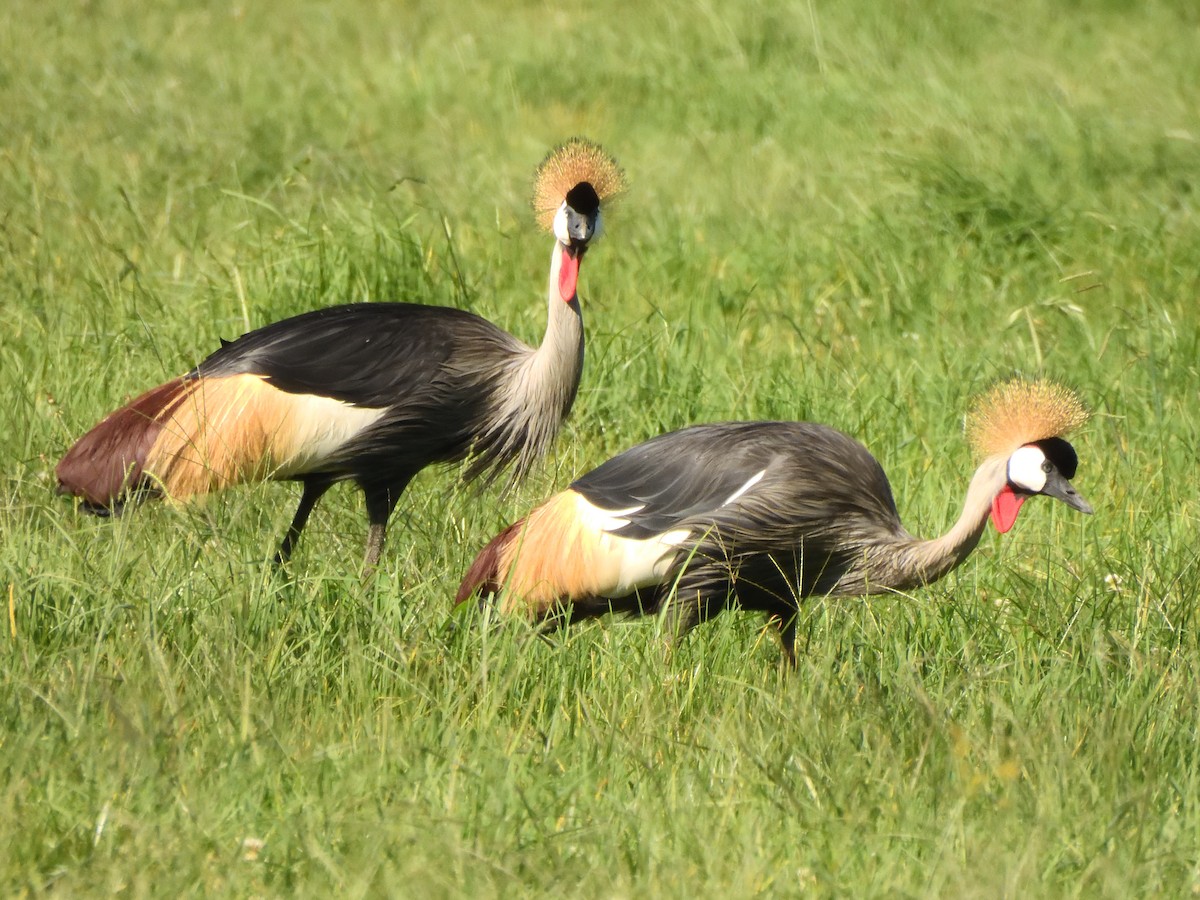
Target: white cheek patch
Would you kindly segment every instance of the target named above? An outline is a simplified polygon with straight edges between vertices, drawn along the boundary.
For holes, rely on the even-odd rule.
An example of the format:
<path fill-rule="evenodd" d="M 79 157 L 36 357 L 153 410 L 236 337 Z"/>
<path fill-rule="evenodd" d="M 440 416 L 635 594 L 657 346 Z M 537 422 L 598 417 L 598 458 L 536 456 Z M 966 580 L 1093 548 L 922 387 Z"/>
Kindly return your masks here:
<path fill-rule="evenodd" d="M 568 206 L 565 200 L 554 217 L 552 228 L 554 235 L 559 242 L 567 246 L 571 246 L 573 239 L 568 228 Z M 593 241 L 599 238 L 603 230 L 602 219 L 598 210 L 592 222 L 591 233 L 585 237 L 587 242 Z"/>
<path fill-rule="evenodd" d="M 564 245 L 569 246 L 571 242 L 568 229 L 567 206 L 566 202 L 564 201 L 555 215 L 553 222 L 553 232 L 557 240 Z"/>
<path fill-rule="evenodd" d="M 1045 486 L 1048 474 L 1042 468 L 1046 458 L 1041 449 L 1031 444 L 1018 449 L 1010 456 L 1008 464 L 1008 478 L 1011 483 L 1032 493 L 1040 493 Z"/>

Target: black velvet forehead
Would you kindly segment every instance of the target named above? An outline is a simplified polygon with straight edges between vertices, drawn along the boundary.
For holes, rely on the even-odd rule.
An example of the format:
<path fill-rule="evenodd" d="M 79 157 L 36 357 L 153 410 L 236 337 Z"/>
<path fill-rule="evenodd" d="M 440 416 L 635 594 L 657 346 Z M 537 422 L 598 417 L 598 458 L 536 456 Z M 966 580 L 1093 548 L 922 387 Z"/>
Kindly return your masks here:
<path fill-rule="evenodd" d="M 577 184 L 567 192 L 565 199 L 568 206 L 578 214 L 588 217 L 595 215 L 600 206 L 600 198 L 591 184 L 585 181 Z"/>
<path fill-rule="evenodd" d="M 1073 478 L 1076 472 L 1078 461 L 1076 452 L 1070 443 L 1060 437 L 1052 437 L 1034 442 L 1034 446 L 1040 448 L 1047 458 L 1068 481 Z"/>

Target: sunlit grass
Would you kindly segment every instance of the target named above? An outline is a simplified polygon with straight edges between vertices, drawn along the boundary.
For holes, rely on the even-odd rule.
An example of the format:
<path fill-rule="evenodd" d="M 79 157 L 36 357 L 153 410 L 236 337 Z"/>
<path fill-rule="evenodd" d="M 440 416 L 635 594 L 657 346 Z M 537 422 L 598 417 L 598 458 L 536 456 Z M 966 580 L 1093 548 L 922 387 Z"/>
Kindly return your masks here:
<path fill-rule="evenodd" d="M 1200 351 L 1196 11 L 1191 3 L 684 3 L 564 7 L 474 3 L 40 4 L 19 1 L 0 16 L 0 370 L 2 681 L 0 884 L 12 895 L 451 896 L 1182 895 L 1200 887 L 1196 626 Z M 379 577 L 359 578 L 366 524 L 358 492 L 339 487 L 320 506 L 287 573 L 268 564 L 299 494 L 294 485 L 253 485 L 184 509 L 156 505 L 111 522 L 85 517 L 53 494 L 52 467 L 71 441 L 126 397 L 191 367 L 226 338 L 290 314 L 347 300 L 404 299 L 472 308 L 532 342 L 542 333 L 548 244 L 527 209 L 531 171 L 551 144 L 578 132 L 603 142 L 631 180 L 582 272 L 589 355 L 577 406 L 551 458 L 514 492 L 464 490 L 454 470 L 422 473 L 398 509 Z M 729 418 L 804 418 L 858 435 L 884 464 L 909 529 L 933 535 L 955 519 L 971 469 L 961 415 L 976 392 L 1011 372 L 1046 373 L 1077 387 L 1092 409 L 1076 482 L 1096 516 L 1032 501 L 1009 536 L 989 534 L 959 573 L 911 596 L 810 601 L 799 624 L 800 667 L 785 674 L 775 638 L 754 616 L 724 615 L 667 655 L 656 622 L 586 624 L 546 639 L 450 599 L 473 554 L 501 526 L 602 459 L 667 428 Z"/>

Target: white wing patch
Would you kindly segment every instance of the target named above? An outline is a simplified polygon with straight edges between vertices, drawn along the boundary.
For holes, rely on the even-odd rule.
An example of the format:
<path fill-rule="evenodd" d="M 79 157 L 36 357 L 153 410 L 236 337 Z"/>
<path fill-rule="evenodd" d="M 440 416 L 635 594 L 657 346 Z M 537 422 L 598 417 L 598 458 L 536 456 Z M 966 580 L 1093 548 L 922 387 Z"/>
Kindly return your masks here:
<path fill-rule="evenodd" d="M 618 530 L 629 524 L 630 519 L 624 517 L 637 512 L 644 508 L 644 503 L 618 510 L 606 510 L 592 504 L 581 495 L 577 495 L 578 499 L 578 515 L 581 522 L 588 528 L 604 532 L 609 532 Z"/>
<path fill-rule="evenodd" d="M 592 504 L 581 495 L 576 494 L 577 512 L 583 527 L 592 531 L 594 543 L 595 576 L 601 596 L 615 598 L 626 597 L 635 590 L 661 583 L 668 570 L 675 551 L 690 535 L 690 529 L 675 529 L 641 540 L 621 537 L 612 533 L 630 522 L 627 516 L 644 508 L 644 504 L 617 510 L 605 510 Z"/>
<path fill-rule="evenodd" d="M 725 500 L 722 506 L 728 505 L 732 503 L 742 496 L 760 481 L 766 473 L 765 468 L 754 475 L 743 485 Z"/>
<path fill-rule="evenodd" d="M 349 441 L 381 418 L 387 409 L 362 407 L 331 398 L 312 395 L 291 395 L 284 428 L 291 427 L 292 433 L 283 439 L 277 469 L 272 473 L 275 478 L 285 478 L 292 474 L 308 470 L 333 454 Z"/>

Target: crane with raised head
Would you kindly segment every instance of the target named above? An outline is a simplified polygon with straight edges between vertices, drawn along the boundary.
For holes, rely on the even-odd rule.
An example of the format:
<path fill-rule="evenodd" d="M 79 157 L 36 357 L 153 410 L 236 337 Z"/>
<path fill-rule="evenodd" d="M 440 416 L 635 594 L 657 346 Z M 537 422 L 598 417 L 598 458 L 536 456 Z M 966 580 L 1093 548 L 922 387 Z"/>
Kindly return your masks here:
<path fill-rule="evenodd" d="M 260 328 L 222 346 L 190 372 L 151 389 L 105 418 L 73 445 L 55 469 L 60 491 L 78 497 L 85 509 L 102 514 L 119 512 L 128 501 L 157 495 L 181 501 L 244 482 L 268 479 L 300 481 L 303 495 L 276 558 L 287 560 L 319 499 L 337 482 L 351 480 L 363 490 L 369 527 L 364 565 L 371 570 L 380 558 L 389 517 L 410 480 L 427 465 L 468 460 L 465 479 L 490 478 L 512 464 L 516 480 L 551 444 L 574 401 L 584 365 L 584 332 L 577 284 L 581 260 L 602 229 L 601 204 L 623 187 L 623 175 L 613 158 L 597 145 L 578 137 L 556 148 L 538 167 L 533 202 L 540 222 L 554 237 L 549 279 L 548 321 L 541 345 L 532 348 L 476 314 L 461 309 L 400 302 L 356 303 L 311 311 Z"/>
<path fill-rule="evenodd" d="M 1087 419 L 1076 394 L 1047 381 L 1016 380 L 998 385 L 975 406 L 967 421 L 969 439 L 983 459 L 971 479 L 961 515 L 946 534 L 934 539 L 915 538 L 902 526 L 887 477 L 879 463 L 862 444 L 829 426 L 800 422 L 742 422 L 700 425 L 658 436 L 603 463 L 496 536 L 479 554 L 463 579 L 455 602 L 498 593 L 501 612 L 552 625 L 613 612 L 631 615 L 661 614 L 672 641 L 730 606 L 764 612 L 779 630 L 786 658 L 795 665 L 796 622 L 801 601 L 808 596 L 866 595 L 908 590 L 935 582 L 960 564 L 978 543 L 989 517 L 1002 534 L 1012 528 L 1022 502 L 1034 495 L 1050 496 L 1087 515 L 1093 511 L 1071 484 L 1077 465 L 1077 453 L 1063 436 Z"/>

